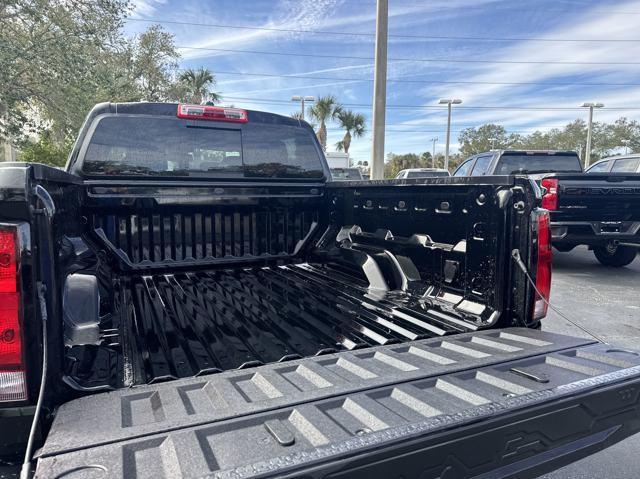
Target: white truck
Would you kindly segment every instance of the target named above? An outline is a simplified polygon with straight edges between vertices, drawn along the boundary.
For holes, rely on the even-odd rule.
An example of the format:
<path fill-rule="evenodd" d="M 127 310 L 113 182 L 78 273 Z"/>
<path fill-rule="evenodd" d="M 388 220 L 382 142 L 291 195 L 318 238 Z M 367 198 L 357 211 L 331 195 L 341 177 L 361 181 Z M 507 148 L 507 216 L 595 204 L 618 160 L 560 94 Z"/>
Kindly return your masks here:
<path fill-rule="evenodd" d="M 330 169 L 339 168 L 347 168 L 351 167 L 350 162 L 349 154 L 344 152 L 325 152 L 325 156 Z"/>

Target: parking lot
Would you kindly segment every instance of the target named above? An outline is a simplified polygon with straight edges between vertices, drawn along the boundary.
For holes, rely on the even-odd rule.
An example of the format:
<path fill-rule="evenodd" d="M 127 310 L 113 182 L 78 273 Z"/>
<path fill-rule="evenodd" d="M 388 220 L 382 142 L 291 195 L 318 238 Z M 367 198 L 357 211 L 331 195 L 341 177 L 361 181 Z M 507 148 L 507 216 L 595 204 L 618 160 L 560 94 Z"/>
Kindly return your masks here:
<path fill-rule="evenodd" d="M 598 263 L 592 253 L 585 248 L 581 247 L 567 253 L 554 252 L 554 272 L 552 292 L 552 304 L 568 317 L 606 342 L 617 346 L 640 350 L 640 297 L 637 286 L 640 282 L 640 259 L 636 259 L 630 266 L 623 268 L 605 268 Z M 637 452 L 640 448 L 640 435 L 636 435 L 604 451 L 544 476 L 545 479 L 630 478 L 637 477 Z M 588 337 L 588 335 L 556 314 L 552 310 L 542 325 L 544 330 L 565 334 Z"/>

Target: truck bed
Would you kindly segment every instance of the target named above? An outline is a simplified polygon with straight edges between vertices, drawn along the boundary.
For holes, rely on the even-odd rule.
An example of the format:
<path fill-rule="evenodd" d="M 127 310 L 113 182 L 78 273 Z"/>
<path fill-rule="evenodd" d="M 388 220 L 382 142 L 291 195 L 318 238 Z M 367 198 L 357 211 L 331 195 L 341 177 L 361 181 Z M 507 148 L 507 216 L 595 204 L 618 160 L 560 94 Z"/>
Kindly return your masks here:
<path fill-rule="evenodd" d="M 74 389 L 82 392 L 128 387 L 348 350 L 468 332 L 508 324 L 527 324 L 533 297 L 524 277 L 513 274 L 511 262 L 502 260 L 514 244 L 530 244 L 529 212 L 518 213 L 510 204 L 530 199 L 529 184 L 513 177 L 470 182 L 465 179 L 420 184 L 406 179 L 406 184 L 350 182 L 329 187 L 283 186 L 184 186 L 177 201 L 175 185 L 148 187 L 141 185 L 88 185 L 83 210 L 87 225 L 69 239 L 68 271 L 100 284 L 92 291 L 94 304 L 93 336 L 85 340 L 75 318 L 86 318 L 84 289 L 66 288 L 81 299 L 65 302 L 65 335 L 70 339 L 65 350 L 65 382 Z M 518 225 L 517 235 L 510 235 L 511 224 Z M 530 254 L 528 246 L 520 250 L 525 258 Z"/>
<path fill-rule="evenodd" d="M 460 334 L 450 338 L 433 338 L 320 356 L 160 384 L 147 385 L 81 398 L 60 407 L 39 459 L 36 477 L 61 477 L 163 477 L 390 477 L 400 473 L 405 477 L 531 477 L 606 447 L 640 430 L 640 355 L 585 340 L 531 330 L 510 328 Z"/>
<path fill-rule="evenodd" d="M 69 380 L 88 389 L 103 386 L 118 388 L 265 364 L 343 351 L 478 330 L 477 316 L 464 310 L 462 299 L 453 295 L 439 295 L 433 288 L 414 286 L 412 291 L 375 291 L 363 280 L 337 268 L 319 264 L 302 263 L 258 268 L 195 271 L 171 274 L 122 276 L 117 300 L 121 312 L 113 340 L 118 346 L 74 346 L 67 356 L 75 358 L 69 371 Z"/>

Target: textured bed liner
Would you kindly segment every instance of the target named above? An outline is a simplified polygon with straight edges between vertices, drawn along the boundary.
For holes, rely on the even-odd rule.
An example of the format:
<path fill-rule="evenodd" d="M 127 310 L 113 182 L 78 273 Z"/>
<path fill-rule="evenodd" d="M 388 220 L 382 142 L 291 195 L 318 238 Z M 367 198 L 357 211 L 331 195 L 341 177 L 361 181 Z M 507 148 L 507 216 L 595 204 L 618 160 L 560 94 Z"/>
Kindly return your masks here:
<path fill-rule="evenodd" d="M 191 272 L 172 274 L 122 277 L 117 299 L 120 309 L 120 341 L 113 347 L 84 346 L 73 348 L 68 355 L 77 357 L 70 374 L 76 383 L 85 386 L 108 385 L 113 388 L 150 383 L 343 351 L 479 330 L 483 325 L 479 316 L 460 309 L 461 297 L 449 294 L 444 296 L 426 286 L 414 285 L 411 291 L 379 291 L 370 289 L 365 281 L 344 271 L 324 266 L 305 263 L 258 268 Z"/>

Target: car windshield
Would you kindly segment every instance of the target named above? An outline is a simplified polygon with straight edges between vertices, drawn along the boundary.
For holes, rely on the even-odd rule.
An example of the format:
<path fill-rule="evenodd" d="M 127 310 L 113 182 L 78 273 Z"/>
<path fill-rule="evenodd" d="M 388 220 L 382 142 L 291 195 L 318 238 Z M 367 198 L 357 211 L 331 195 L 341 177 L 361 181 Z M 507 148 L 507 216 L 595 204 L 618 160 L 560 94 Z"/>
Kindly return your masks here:
<path fill-rule="evenodd" d="M 355 168 L 345 168 L 343 169 L 331 169 L 332 179 L 336 181 L 362 180 L 363 178 L 361 173 L 359 169 Z"/>
<path fill-rule="evenodd" d="M 416 178 L 437 177 L 446 177 L 451 175 L 446 171 L 408 171 L 406 178 Z"/>
<path fill-rule="evenodd" d="M 207 122 L 196 122 L 167 117 L 127 116 L 101 117 L 92 134 L 83 160 L 82 171 L 89 175 L 179 176 L 249 178 L 321 178 L 323 174 L 322 164 L 310 130 L 285 125 L 247 124 L 242 125 Z"/>
<path fill-rule="evenodd" d="M 496 175 L 505 175 L 521 173 L 571 172 L 580 172 L 582 171 L 579 159 L 577 154 L 549 154 L 545 153 L 537 154 L 536 153 L 530 154 L 522 153 L 524 154 L 505 154 L 499 159 L 495 172 Z"/>

